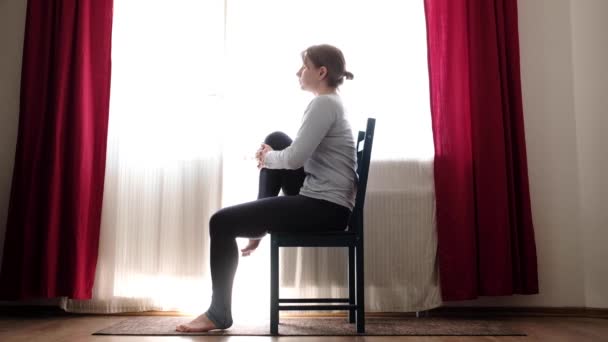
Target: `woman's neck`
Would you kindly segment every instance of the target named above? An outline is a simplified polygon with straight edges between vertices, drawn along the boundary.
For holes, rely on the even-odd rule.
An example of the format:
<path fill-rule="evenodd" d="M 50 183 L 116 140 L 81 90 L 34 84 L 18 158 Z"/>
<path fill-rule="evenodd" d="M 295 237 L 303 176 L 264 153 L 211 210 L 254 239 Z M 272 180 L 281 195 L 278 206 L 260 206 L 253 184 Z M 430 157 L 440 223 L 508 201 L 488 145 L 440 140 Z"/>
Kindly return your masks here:
<path fill-rule="evenodd" d="M 337 94 L 337 89 L 335 88 L 330 87 L 326 86 L 322 86 L 315 90 L 314 94 L 318 96 L 321 95 Z"/>

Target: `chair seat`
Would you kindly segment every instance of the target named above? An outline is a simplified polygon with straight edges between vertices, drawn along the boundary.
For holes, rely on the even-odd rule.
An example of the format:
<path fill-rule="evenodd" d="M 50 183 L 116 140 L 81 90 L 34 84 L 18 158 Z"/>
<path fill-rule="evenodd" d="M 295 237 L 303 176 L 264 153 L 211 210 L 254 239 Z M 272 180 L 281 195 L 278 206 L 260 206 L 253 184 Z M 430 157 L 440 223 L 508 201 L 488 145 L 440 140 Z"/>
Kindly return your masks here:
<path fill-rule="evenodd" d="M 310 233 L 298 232 L 289 233 L 283 232 L 271 234 L 273 243 L 275 243 L 280 247 L 347 247 L 356 245 L 358 238 L 357 234 L 347 231 L 323 231 Z"/>

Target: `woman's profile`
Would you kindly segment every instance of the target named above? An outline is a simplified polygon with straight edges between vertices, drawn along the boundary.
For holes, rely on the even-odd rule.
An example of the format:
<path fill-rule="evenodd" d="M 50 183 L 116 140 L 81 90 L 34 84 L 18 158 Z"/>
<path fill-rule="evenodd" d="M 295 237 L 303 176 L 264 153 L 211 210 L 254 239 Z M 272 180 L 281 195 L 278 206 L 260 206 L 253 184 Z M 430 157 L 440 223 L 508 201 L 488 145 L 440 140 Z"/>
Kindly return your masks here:
<path fill-rule="evenodd" d="M 311 46 L 302 52 L 302 65 L 297 74 L 302 89 L 315 95 L 305 110 L 300 127 L 294 139 L 281 132 L 275 132 L 267 136 L 256 154 L 259 170 L 259 191 L 257 200 L 221 209 L 212 216 L 209 223 L 210 237 L 210 257 L 212 285 L 213 290 L 211 304 L 207 311 L 188 323 L 177 326 L 175 330 L 183 332 L 204 332 L 216 329 L 226 329 L 233 325 L 231 306 L 233 282 L 239 259 L 236 237 L 249 238 L 249 243 L 241 252 L 245 257 L 254 251 L 265 234 L 269 232 L 302 231 L 344 230 L 354 206 L 357 182 L 355 142 L 350 124 L 346 118 L 343 105 L 338 90 L 344 79 L 352 79 L 353 75 L 345 69 L 345 60 L 341 51 L 336 47 L 324 44 Z M 278 196 L 282 189 L 284 196 Z"/>

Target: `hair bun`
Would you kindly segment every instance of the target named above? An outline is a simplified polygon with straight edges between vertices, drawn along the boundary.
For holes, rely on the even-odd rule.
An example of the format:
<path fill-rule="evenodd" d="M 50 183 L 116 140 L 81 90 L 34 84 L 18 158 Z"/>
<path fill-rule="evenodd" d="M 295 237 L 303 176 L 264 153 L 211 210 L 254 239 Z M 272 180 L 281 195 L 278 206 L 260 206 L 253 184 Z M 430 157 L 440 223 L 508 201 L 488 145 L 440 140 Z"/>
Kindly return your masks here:
<path fill-rule="evenodd" d="M 347 71 L 344 71 L 343 75 L 346 79 L 351 80 L 355 77 L 354 76 L 351 72 Z"/>

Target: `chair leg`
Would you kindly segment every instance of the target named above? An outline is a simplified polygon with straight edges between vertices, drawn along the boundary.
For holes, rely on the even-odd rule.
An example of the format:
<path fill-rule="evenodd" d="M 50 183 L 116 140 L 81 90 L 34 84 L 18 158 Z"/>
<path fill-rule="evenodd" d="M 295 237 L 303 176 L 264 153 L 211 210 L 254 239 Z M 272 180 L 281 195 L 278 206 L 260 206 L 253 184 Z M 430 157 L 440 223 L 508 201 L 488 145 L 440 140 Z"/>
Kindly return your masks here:
<path fill-rule="evenodd" d="M 278 241 L 276 241 L 275 235 L 271 235 L 271 277 L 270 320 L 270 335 L 278 335 L 279 309 L 279 304 L 278 300 L 279 296 L 279 250 Z"/>
<path fill-rule="evenodd" d="M 352 305 L 356 304 L 355 291 L 355 249 L 353 246 L 349 246 L 348 249 L 349 256 L 348 261 L 348 276 L 349 286 L 348 284 L 349 292 L 349 304 Z M 355 323 L 355 318 L 356 310 L 352 308 L 349 312 L 349 323 Z"/>
<path fill-rule="evenodd" d="M 364 283 L 364 262 L 363 243 L 364 242 L 360 241 L 356 248 L 356 300 L 357 308 L 356 319 L 357 333 L 365 333 L 365 313 L 364 290 L 365 292 Z"/>

